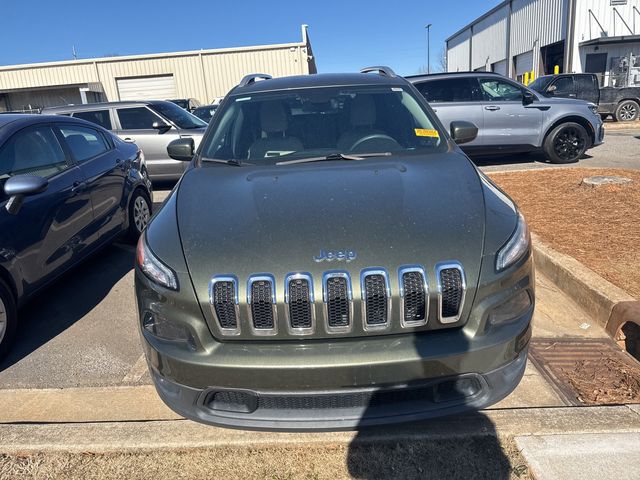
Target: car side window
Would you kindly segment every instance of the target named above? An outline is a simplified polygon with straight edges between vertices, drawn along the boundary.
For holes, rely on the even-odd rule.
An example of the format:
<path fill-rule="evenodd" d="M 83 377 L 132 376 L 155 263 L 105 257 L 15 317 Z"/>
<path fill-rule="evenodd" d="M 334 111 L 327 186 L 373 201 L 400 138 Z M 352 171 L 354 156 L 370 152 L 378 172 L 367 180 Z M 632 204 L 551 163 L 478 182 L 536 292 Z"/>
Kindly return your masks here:
<path fill-rule="evenodd" d="M 447 79 L 433 80 L 415 84 L 416 87 L 429 102 L 437 103 L 442 102 L 470 102 L 477 101 L 479 97 L 478 85 L 476 79 L 472 78 L 449 78 Z"/>
<path fill-rule="evenodd" d="M 569 77 L 562 77 L 557 79 L 553 86 L 555 86 L 554 94 L 559 96 L 564 95 L 575 93 L 574 89 L 574 85 L 573 78 Z"/>
<path fill-rule="evenodd" d="M 97 110 L 95 111 L 91 111 L 75 112 L 73 115 L 74 118 L 79 118 L 96 124 L 108 130 L 112 130 L 112 124 L 109 110 Z"/>
<path fill-rule="evenodd" d="M 81 163 L 106 152 L 110 149 L 102 134 L 96 130 L 87 127 L 75 125 L 60 125 L 59 129 L 63 136 L 74 158 Z"/>
<path fill-rule="evenodd" d="M 121 108 L 117 109 L 117 112 L 122 130 L 153 129 L 153 123 L 161 119 L 146 107 L 134 107 L 132 108 Z"/>
<path fill-rule="evenodd" d="M 70 165 L 56 136 L 50 127 L 42 125 L 26 128 L 16 133 L 5 142 L 0 149 L 0 180 L 13 176 L 23 174 L 31 174 L 47 178 L 51 177 L 69 168 Z"/>
<path fill-rule="evenodd" d="M 480 79 L 480 84 L 482 92 L 486 101 L 494 102 L 507 101 L 522 101 L 523 97 L 523 90 L 512 83 L 493 78 Z"/>

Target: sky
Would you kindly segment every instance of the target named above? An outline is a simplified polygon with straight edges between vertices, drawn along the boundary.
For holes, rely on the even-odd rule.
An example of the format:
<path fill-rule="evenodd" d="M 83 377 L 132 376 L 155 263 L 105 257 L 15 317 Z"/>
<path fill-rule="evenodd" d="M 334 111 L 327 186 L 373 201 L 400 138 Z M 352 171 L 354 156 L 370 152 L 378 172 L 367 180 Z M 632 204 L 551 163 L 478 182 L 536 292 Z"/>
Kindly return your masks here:
<path fill-rule="evenodd" d="M 446 38 L 499 3 L 499 0 L 406 0 L 402 2 L 373 0 L 314 1 L 238 0 L 103 0 L 0 0 L 1 21 L 0 34 L 0 65 L 7 65 L 72 59 L 73 46 L 79 58 L 155 53 L 278 43 L 300 42 L 301 36 L 300 25 L 308 24 L 310 37 L 319 72 L 354 71 L 367 65 L 387 65 L 403 76 L 427 70 L 427 38 L 425 26 L 430 23 L 431 71 L 438 69 Z"/>

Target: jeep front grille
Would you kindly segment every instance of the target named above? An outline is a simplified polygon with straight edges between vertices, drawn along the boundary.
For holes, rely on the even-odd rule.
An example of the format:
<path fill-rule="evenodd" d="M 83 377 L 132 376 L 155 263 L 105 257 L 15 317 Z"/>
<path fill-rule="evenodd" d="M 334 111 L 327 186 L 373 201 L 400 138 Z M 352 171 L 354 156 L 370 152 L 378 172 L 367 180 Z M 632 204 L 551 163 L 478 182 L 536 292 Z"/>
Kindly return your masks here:
<path fill-rule="evenodd" d="M 404 267 L 399 270 L 400 298 L 401 306 L 401 324 L 406 327 L 413 326 L 418 326 L 426 324 L 428 319 L 428 289 L 425 270 L 421 267 L 417 266 L 411 267 Z"/>
<path fill-rule="evenodd" d="M 260 335 L 268 335 L 276 333 L 275 303 L 275 281 L 273 277 L 269 275 L 260 275 L 250 277 L 248 284 L 248 301 L 252 326 L 255 334 Z"/>
<path fill-rule="evenodd" d="M 314 308 L 313 283 L 310 274 L 291 274 L 286 277 L 285 281 L 286 285 L 285 300 L 289 322 L 289 331 L 293 334 L 303 335 L 313 333 L 314 321 Z"/>
<path fill-rule="evenodd" d="M 364 270 L 361 275 L 361 287 L 363 304 L 364 326 L 365 329 L 377 329 L 385 328 L 388 324 L 390 312 L 390 292 L 387 273 L 383 270 Z"/>
<path fill-rule="evenodd" d="M 210 303 L 214 316 L 223 332 L 228 335 L 236 335 L 240 333 L 238 319 L 238 289 L 237 278 L 230 276 L 223 277 L 214 277 L 211 282 L 209 292 Z"/>
<path fill-rule="evenodd" d="M 351 313 L 352 298 L 350 278 L 347 272 L 332 272 L 325 275 L 323 283 L 323 297 L 325 304 L 326 311 L 327 329 L 330 332 L 344 332 L 350 330 L 352 311 Z"/>
<path fill-rule="evenodd" d="M 436 267 L 438 282 L 439 319 L 441 323 L 453 323 L 459 320 L 464 301 L 466 286 L 463 269 L 461 265 L 456 263 L 448 263 L 446 264 L 440 264 Z"/>

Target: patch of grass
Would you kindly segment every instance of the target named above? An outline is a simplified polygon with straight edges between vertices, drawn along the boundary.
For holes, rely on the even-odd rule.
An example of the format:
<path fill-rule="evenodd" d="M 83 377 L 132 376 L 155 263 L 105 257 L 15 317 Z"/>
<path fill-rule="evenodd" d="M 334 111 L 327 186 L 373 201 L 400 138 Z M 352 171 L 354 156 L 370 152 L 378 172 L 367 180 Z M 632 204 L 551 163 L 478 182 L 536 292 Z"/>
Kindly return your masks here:
<path fill-rule="evenodd" d="M 513 440 L 509 438 L 501 439 L 488 435 L 458 439 L 377 443 L 355 440 L 351 445 L 317 444 L 271 448 L 226 448 L 136 453 L 102 454 L 70 454 L 62 453 L 19 456 L 0 455 L 0 478 L 15 479 L 154 479 L 259 479 L 288 480 L 292 479 L 319 480 L 396 478 L 403 479 L 530 479 L 528 469 Z"/>

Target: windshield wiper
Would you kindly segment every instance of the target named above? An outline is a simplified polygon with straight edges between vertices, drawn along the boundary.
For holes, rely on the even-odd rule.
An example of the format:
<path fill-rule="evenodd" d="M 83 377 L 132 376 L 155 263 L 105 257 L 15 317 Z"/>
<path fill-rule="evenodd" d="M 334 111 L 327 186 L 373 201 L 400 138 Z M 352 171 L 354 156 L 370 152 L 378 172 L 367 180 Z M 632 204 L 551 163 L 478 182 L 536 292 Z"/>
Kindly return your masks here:
<path fill-rule="evenodd" d="M 203 163 L 204 162 L 217 163 L 229 165 L 236 166 L 240 167 L 244 165 L 252 165 L 254 164 L 246 163 L 242 163 L 238 160 L 232 159 L 228 160 L 220 159 L 207 158 L 206 157 L 202 158 Z"/>
<path fill-rule="evenodd" d="M 352 155 L 341 153 L 333 153 L 325 156 L 309 157 L 285 161 L 277 162 L 276 165 L 287 165 L 303 163 L 307 163 L 321 161 L 328 161 L 343 160 L 354 161 L 363 160 L 366 158 L 372 157 L 391 156 L 392 152 L 380 152 L 376 153 L 367 153 Z"/>

